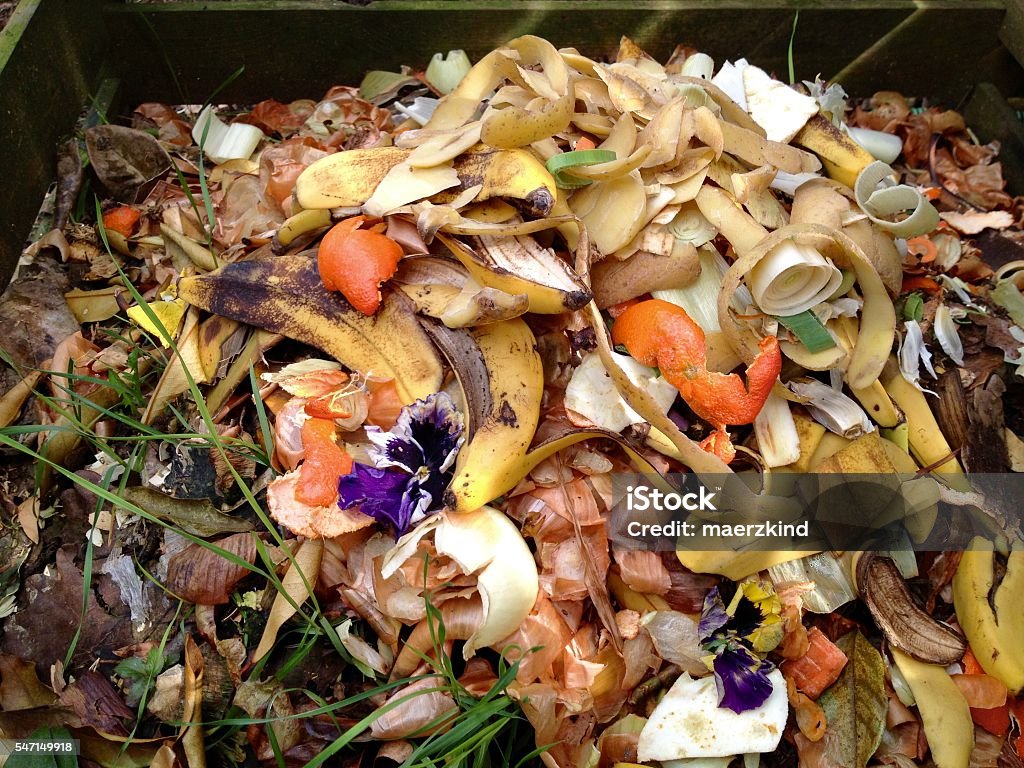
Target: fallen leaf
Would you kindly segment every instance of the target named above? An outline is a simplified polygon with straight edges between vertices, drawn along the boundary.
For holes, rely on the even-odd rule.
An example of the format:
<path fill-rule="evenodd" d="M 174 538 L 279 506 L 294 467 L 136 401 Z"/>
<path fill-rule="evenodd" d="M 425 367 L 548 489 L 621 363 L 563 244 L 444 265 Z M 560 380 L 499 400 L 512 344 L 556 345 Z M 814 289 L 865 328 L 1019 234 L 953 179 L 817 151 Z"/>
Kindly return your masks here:
<path fill-rule="evenodd" d="M 157 140 L 150 134 L 123 126 L 109 124 L 92 127 L 85 132 L 86 145 L 91 165 L 103 186 L 119 201 L 129 203 L 137 202 L 147 192 L 144 188 L 164 174 L 171 166 L 170 158 Z"/>
<path fill-rule="evenodd" d="M 88 590 L 85 617 L 82 621 L 84 583 L 81 570 L 74 564 L 74 552 L 80 549 L 79 544 L 66 544 L 56 552 L 56 568 L 26 577 L 18 598 L 21 609 L 5 621 L 1 650 L 34 660 L 39 675 L 47 676 L 52 664 L 63 659 L 81 623 L 81 633 L 70 669 L 92 662 L 100 649 L 127 645 L 134 640 L 129 623 L 110 615 L 101 607 L 92 590 Z"/>
<path fill-rule="evenodd" d="M 253 525 L 248 521 L 222 513 L 209 501 L 175 499 L 156 490 L 139 486 L 125 488 L 121 496 L 128 502 L 136 505 L 155 517 L 175 525 L 188 534 L 204 538 L 226 533 L 237 533 L 253 530 Z"/>
<path fill-rule="evenodd" d="M 178 764 L 176 755 L 173 749 L 165 744 L 159 748 L 151 763 L 149 768 L 175 768 Z"/>
<path fill-rule="evenodd" d="M 952 211 L 939 213 L 940 217 L 961 233 L 969 235 L 977 234 L 986 229 L 1002 230 L 1013 225 L 1014 221 L 1012 214 L 1005 211 L 991 211 L 987 212 L 971 211 L 964 213 Z"/>
<path fill-rule="evenodd" d="M 38 496 L 33 495 L 19 504 L 17 510 L 18 520 L 25 535 L 35 544 L 39 544 L 39 500 Z"/>
<path fill-rule="evenodd" d="M 185 723 L 182 742 L 189 768 L 205 768 L 206 764 L 203 731 L 203 717 L 202 712 L 204 664 L 203 654 L 189 633 L 185 640 L 184 701 L 183 719 Z"/>
<path fill-rule="evenodd" d="M 253 656 L 254 660 L 262 658 L 274 645 L 278 632 L 283 624 L 296 613 L 298 609 L 308 598 L 316 583 L 323 552 L 323 539 L 308 539 L 300 544 L 294 555 L 294 559 L 282 580 L 283 591 L 276 595 L 260 642 Z"/>
<path fill-rule="evenodd" d="M 42 367 L 51 358 L 58 343 L 68 336 L 80 330 L 79 324 L 69 309 L 63 295 L 69 288 L 66 270 L 50 258 L 42 258 L 32 264 L 20 268 L 18 276 L 0 296 L 0 327 L 4 328 L 3 349 L 16 365 L 22 368 Z"/>
<path fill-rule="evenodd" d="M 859 631 L 853 630 L 836 643 L 849 659 L 839 679 L 822 694 L 818 701 L 827 718 L 826 752 L 835 764 L 853 768 L 865 766 L 878 747 L 885 729 L 888 700 L 885 690 L 885 669 L 881 655 Z"/>
<path fill-rule="evenodd" d="M 288 718 L 295 713 L 294 707 L 282 683 L 274 678 L 267 681 L 247 680 L 238 686 L 232 704 L 242 709 L 251 718 L 272 718 L 269 726 L 282 751 L 289 749 L 299 743 L 302 737 L 302 724 L 297 718 Z M 258 757 L 268 759 L 273 757 L 272 751 L 270 755 L 259 755 Z"/>
<path fill-rule="evenodd" d="M 0 654 L 0 711 L 10 711 L 27 709 L 52 705 L 56 699 L 54 692 L 42 684 L 37 676 L 35 666 L 32 662 L 7 654 Z"/>
<path fill-rule="evenodd" d="M 221 555 L 197 544 L 192 544 L 171 558 L 168 567 L 167 589 L 189 602 L 204 605 L 218 605 L 228 603 L 235 585 L 251 571 L 229 560 Z M 256 545 L 252 535 L 248 533 L 239 533 L 212 543 L 251 564 L 256 558 Z"/>
<path fill-rule="evenodd" d="M 128 736 L 124 721 L 134 719 L 135 713 L 127 707 L 121 696 L 108 679 L 97 671 L 86 670 L 73 682 L 66 687 L 60 697 L 60 704 L 70 710 L 79 720 L 81 725 L 90 726 L 101 732 L 118 736 Z"/>

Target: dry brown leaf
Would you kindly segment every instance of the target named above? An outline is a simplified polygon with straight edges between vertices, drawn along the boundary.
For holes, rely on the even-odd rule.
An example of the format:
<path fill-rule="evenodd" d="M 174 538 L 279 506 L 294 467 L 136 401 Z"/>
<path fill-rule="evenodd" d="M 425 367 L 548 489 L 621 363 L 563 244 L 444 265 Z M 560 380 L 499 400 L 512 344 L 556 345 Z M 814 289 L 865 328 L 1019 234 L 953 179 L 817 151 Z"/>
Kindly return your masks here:
<path fill-rule="evenodd" d="M 282 580 L 284 591 L 277 594 L 272 605 L 261 640 L 253 656 L 254 660 L 262 658 L 273 646 L 282 625 L 297 612 L 298 608 L 307 600 L 316 584 L 323 552 L 323 539 L 308 539 L 300 544 L 289 567 Z"/>
<path fill-rule="evenodd" d="M 189 602 L 206 606 L 227 604 L 237 583 L 248 574 L 250 570 L 198 544 L 192 544 L 172 557 L 168 564 L 167 589 Z M 238 533 L 211 543 L 250 564 L 255 560 L 257 549 L 253 535 L 249 533 Z"/>
<path fill-rule="evenodd" d="M 201 651 L 190 634 L 185 637 L 184 705 L 182 742 L 189 768 L 206 768 L 206 752 L 204 746 L 202 704 L 203 691 L 204 659 Z"/>
<path fill-rule="evenodd" d="M 38 496 L 33 495 L 18 505 L 17 512 L 18 520 L 25 535 L 35 544 L 39 544 L 39 500 Z"/>
<path fill-rule="evenodd" d="M 4 328 L 3 349 L 22 370 L 41 366 L 51 358 L 58 342 L 81 329 L 68 307 L 63 294 L 69 289 L 68 276 L 65 268 L 48 257 L 19 269 L 18 277 L 12 281 L 0 297 L 0 327 Z"/>
<path fill-rule="evenodd" d="M 6 712 L 48 706 L 55 702 L 56 697 L 52 691 L 42 684 L 37 676 L 34 663 L 8 654 L 0 654 L 0 710 Z"/>
<path fill-rule="evenodd" d="M 134 203 L 137 195 L 169 169 L 171 165 L 169 156 L 154 137 L 147 133 L 123 126 L 109 124 L 96 126 L 85 131 L 85 138 L 91 166 L 102 184 L 120 202 Z"/>
<path fill-rule="evenodd" d="M 991 211 L 987 212 L 971 211 L 962 213 L 953 211 L 939 213 L 940 217 L 962 234 L 971 235 L 977 234 L 988 228 L 999 230 L 1012 226 L 1014 222 L 1013 215 L 1005 211 Z"/>
<path fill-rule="evenodd" d="M 177 768 L 178 764 L 177 757 L 173 749 L 169 746 L 165 744 L 158 751 L 150 764 L 149 768 Z"/>
<path fill-rule="evenodd" d="M 97 648 L 126 646 L 133 641 L 130 623 L 107 613 L 99 603 L 91 589 L 85 591 L 82 572 L 74 563 L 74 552 L 82 550 L 78 543 L 63 545 L 56 553 L 56 567 L 25 578 L 19 600 L 20 610 L 5 621 L 3 637 L 0 647 L 5 652 L 32 659 L 39 673 L 47 675 L 51 665 L 59 659 L 63 659 L 79 626 L 84 591 L 88 592 L 88 602 L 75 655 L 72 660 L 72 668 L 92 662 Z"/>
<path fill-rule="evenodd" d="M 302 722 L 298 719 L 290 716 L 295 714 L 294 706 L 280 681 L 273 679 L 267 681 L 247 680 L 239 685 L 232 703 L 240 708 L 253 718 L 262 717 L 272 718 L 269 726 L 282 751 L 286 751 L 300 742 L 303 734 Z M 265 753 L 261 750 L 257 757 L 263 760 L 272 760 L 274 756 L 272 748 L 266 743 Z"/>
<path fill-rule="evenodd" d="M 62 706 L 70 710 L 83 726 L 91 726 L 100 732 L 121 736 L 128 736 L 125 723 L 133 719 L 136 714 L 127 707 L 120 694 L 104 675 L 88 669 L 62 691 L 59 701 Z"/>
<path fill-rule="evenodd" d="M 22 379 L 16 383 L 0 398 L 0 428 L 8 426 L 16 420 L 24 403 L 31 393 L 34 387 L 42 375 L 42 371 L 36 370 L 30 372 Z"/>

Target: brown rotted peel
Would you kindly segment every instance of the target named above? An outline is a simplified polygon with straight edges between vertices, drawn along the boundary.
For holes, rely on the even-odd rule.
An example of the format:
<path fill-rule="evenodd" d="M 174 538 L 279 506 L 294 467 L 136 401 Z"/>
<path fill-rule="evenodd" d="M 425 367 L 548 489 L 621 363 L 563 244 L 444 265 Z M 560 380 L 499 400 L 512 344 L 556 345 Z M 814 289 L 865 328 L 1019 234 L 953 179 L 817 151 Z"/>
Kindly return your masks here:
<path fill-rule="evenodd" d="M 967 643 L 963 636 L 948 626 L 934 619 L 917 606 L 907 588 L 904 580 L 893 560 L 866 552 L 857 564 L 857 580 L 860 591 L 872 615 L 888 641 L 895 647 L 922 662 L 946 665 L 959 661 L 966 651 Z"/>

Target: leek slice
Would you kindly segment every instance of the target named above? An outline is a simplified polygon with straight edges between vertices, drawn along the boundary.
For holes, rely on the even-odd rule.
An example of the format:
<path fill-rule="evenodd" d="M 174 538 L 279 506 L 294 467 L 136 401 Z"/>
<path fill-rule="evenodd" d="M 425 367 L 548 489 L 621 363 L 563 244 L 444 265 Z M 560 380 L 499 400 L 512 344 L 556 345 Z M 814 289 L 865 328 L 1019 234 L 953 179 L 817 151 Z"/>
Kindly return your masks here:
<path fill-rule="evenodd" d="M 789 316 L 776 316 L 777 320 L 785 327 L 792 332 L 811 353 L 817 353 L 836 346 L 835 340 L 818 318 L 810 309 L 798 314 Z"/>
<path fill-rule="evenodd" d="M 545 165 L 559 188 L 571 189 L 589 185 L 593 181 L 574 176 L 566 171 L 574 167 L 599 164 L 616 160 L 616 153 L 610 150 L 597 149 L 577 150 L 561 153 L 550 158 Z"/>
<path fill-rule="evenodd" d="M 890 177 L 895 173 L 885 162 L 877 161 L 864 168 L 858 176 L 854 186 L 855 197 L 858 204 L 871 221 L 881 228 L 892 232 L 898 237 L 907 238 L 928 233 L 938 225 L 940 220 L 937 211 L 918 190 L 904 184 L 895 184 Z M 908 217 L 900 221 L 885 219 L 905 210 L 911 211 Z M 883 188 L 877 188 L 881 182 Z"/>
<path fill-rule="evenodd" d="M 262 130 L 255 126 L 242 123 L 227 124 L 214 114 L 212 106 L 207 105 L 197 118 L 191 134 L 196 144 L 201 147 L 205 155 L 218 164 L 237 159 L 248 159 L 264 137 Z"/>
<path fill-rule="evenodd" d="M 445 56 L 440 53 L 434 54 L 425 71 L 425 78 L 440 93 L 446 95 L 455 89 L 473 66 L 464 50 L 450 50 Z"/>
<path fill-rule="evenodd" d="M 752 268 L 748 276 L 748 284 L 758 307 L 767 314 L 787 316 L 797 315 L 816 306 L 827 299 L 839 288 L 843 278 L 840 270 L 813 247 L 789 241 L 782 243 L 771 251 Z"/>

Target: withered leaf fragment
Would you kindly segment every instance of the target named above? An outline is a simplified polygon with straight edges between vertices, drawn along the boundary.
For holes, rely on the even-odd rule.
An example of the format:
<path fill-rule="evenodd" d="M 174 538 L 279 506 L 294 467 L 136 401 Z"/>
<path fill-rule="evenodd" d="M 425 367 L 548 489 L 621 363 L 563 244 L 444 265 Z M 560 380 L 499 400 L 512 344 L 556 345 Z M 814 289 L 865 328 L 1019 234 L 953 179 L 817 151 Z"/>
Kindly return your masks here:
<path fill-rule="evenodd" d="M 139 486 L 126 488 L 121 495 L 127 501 L 136 505 L 155 517 L 174 524 L 187 533 L 195 536 L 206 537 L 229 532 L 243 532 L 252 530 L 253 526 L 249 521 L 227 515 L 221 512 L 208 500 L 189 500 L 173 498 L 153 489 Z"/>
<path fill-rule="evenodd" d="M 87 130 L 85 136 L 90 163 L 103 186 L 119 201 L 130 203 L 137 202 L 140 194 L 148 185 L 166 172 L 171 165 L 169 156 L 156 139 L 148 133 L 117 125 L 100 125 Z"/>
<path fill-rule="evenodd" d="M 919 661 L 947 665 L 960 660 L 966 651 L 966 641 L 960 633 L 931 617 L 916 604 L 909 592 L 902 576 L 892 559 L 865 552 L 858 564 L 857 580 L 864 600 L 877 624 L 890 643 Z"/>

